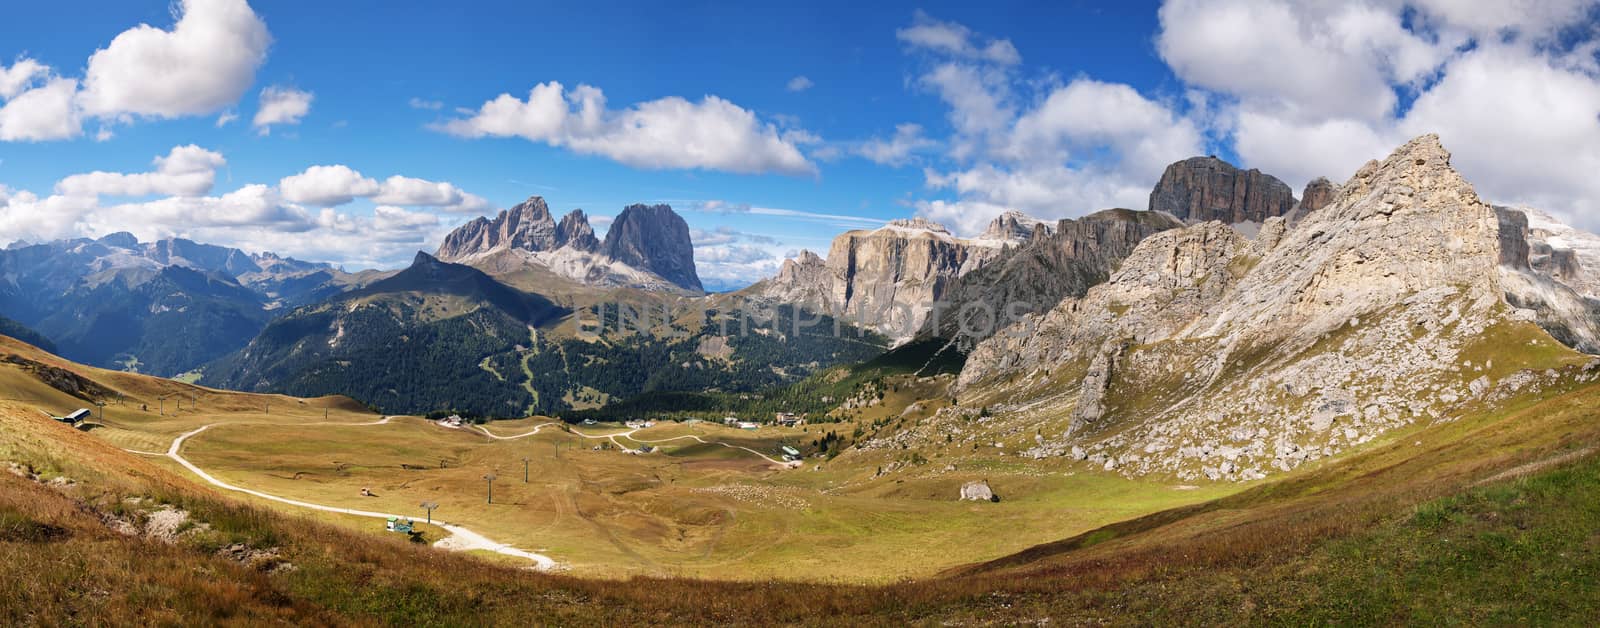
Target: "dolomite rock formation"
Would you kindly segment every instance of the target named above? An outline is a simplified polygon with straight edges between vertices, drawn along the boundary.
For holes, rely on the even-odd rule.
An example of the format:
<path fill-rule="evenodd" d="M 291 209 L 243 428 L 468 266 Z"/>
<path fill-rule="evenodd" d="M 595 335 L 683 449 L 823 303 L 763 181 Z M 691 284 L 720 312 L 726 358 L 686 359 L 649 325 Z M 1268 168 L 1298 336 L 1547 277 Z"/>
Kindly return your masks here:
<path fill-rule="evenodd" d="M 1600 236 L 1571 227 L 1545 212 L 1526 207 L 1510 208 L 1526 215 L 1529 246 L 1529 265 L 1531 269 L 1555 278 L 1587 298 L 1600 298 Z"/>
<path fill-rule="evenodd" d="M 1521 210 L 1499 207 L 1495 209 L 1499 225 L 1499 270 L 1507 301 L 1511 306 L 1533 312 L 1533 320 L 1562 343 L 1587 353 L 1600 353 L 1600 301 L 1582 291 L 1593 288 L 1573 249 L 1554 249 L 1548 240 L 1534 236 L 1530 228 L 1530 213 Z M 1543 222 L 1548 229 L 1550 222 Z"/>
<path fill-rule="evenodd" d="M 893 221 L 880 229 L 848 231 L 834 239 L 826 261 L 808 252 L 784 263 L 777 276 L 751 287 L 750 291 L 758 296 L 830 313 L 898 340 L 910 338 L 922 327 L 934 303 L 943 299 L 955 279 L 1000 256 L 1006 249 L 1022 245 L 1016 234 L 1049 234 L 1050 228 L 1019 214 L 1005 214 L 995 220 L 980 238 L 967 239 L 954 236 L 945 227 L 922 218 Z"/>
<path fill-rule="evenodd" d="M 823 258 L 808 250 L 802 250 L 797 257 L 785 260 L 774 278 L 765 283 L 769 290 L 768 295 L 776 297 L 786 302 L 802 304 L 814 307 L 819 304 L 831 304 L 834 285 L 839 279 Z"/>
<path fill-rule="evenodd" d="M 1050 227 L 1044 222 L 1017 211 L 1011 210 L 1003 213 L 991 222 L 979 239 L 1005 242 L 1010 241 L 1025 241 L 1033 237 L 1036 232 L 1046 233 L 1050 232 Z"/>
<path fill-rule="evenodd" d="M 1307 184 L 1302 194 L 1298 215 L 1302 215 L 1322 208 L 1332 202 L 1338 191 L 1337 186 L 1324 177 L 1318 177 Z"/>
<path fill-rule="evenodd" d="M 1288 230 L 1282 218 L 1267 217 L 1255 241 L 1216 221 L 1158 233 L 1142 240 L 1109 280 L 977 345 L 957 381 L 960 398 L 1009 399 L 996 413 L 1017 413 L 1041 422 L 1064 416 L 1068 424 L 1050 423 L 1057 436 L 1037 444 L 1039 452 L 1080 451 L 1082 458 L 1129 475 L 1171 472 L 1184 479 L 1253 479 L 1343 450 L 1402 424 L 1443 419 L 1455 404 L 1473 393 L 1466 380 L 1506 376 L 1490 364 L 1465 362 L 1465 352 L 1491 328 L 1528 330 L 1527 313 L 1506 305 L 1499 217 L 1449 165 L 1449 155 L 1431 134 L 1410 141 L 1381 162 L 1369 162 L 1341 187 L 1331 202 Z"/>
<path fill-rule="evenodd" d="M 1225 161 L 1212 156 L 1190 158 L 1169 165 L 1151 193 L 1148 208 L 1152 211 L 1162 211 L 1190 223 L 1216 220 L 1232 224 L 1249 222 L 1262 223 L 1268 218 L 1286 215 L 1295 204 L 1292 189 L 1276 178 L 1254 169 L 1242 171 Z"/>
<path fill-rule="evenodd" d="M 954 279 L 944 299 L 946 306 L 925 327 L 921 335 L 953 339 L 964 351 L 991 335 L 1016 315 L 1044 312 L 1064 298 L 1082 296 L 1089 287 L 1104 282 L 1139 242 L 1155 233 L 1184 226 L 1169 216 L 1157 212 L 1108 209 L 1077 219 L 1060 220 L 1050 232 L 1039 232 L 1020 246 L 1009 248 L 981 267 Z"/>
<path fill-rule="evenodd" d="M 695 269 L 693 246 L 686 222 L 666 204 L 649 206 L 633 205 L 626 208 L 614 220 L 608 231 L 602 247 L 604 254 L 612 260 L 653 273 L 679 286 L 697 291 L 704 290 Z"/>
<path fill-rule="evenodd" d="M 453 262 L 499 249 L 519 249 L 533 251 L 550 251 L 566 243 L 557 241 L 556 225 L 543 198 L 534 196 L 508 210 L 504 210 L 494 219 L 479 217 L 456 229 L 446 236 L 436 255 L 441 260 Z"/>
<path fill-rule="evenodd" d="M 580 209 L 574 209 L 561 219 L 554 232 L 555 241 L 564 245 L 581 251 L 594 252 L 600 248 L 600 242 L 595 235 L 585 213 Z"/>
<path fill-rule="evenodd" d="M 693 247 L 686 223 L 666 205 L 631 205 L 615 218 L 604 242 L 598 240 L 583 210 L 573 210 L 556 223 L 543 198 L 534 196 L 491 219 L 479 217 L 448 233 L 436 254 L 441 261 L 468 264 L 495 275 L 517 272 L 529 265 L 541 266 L 563 277 L 588 285 L 637 287 L 642 289 L 699 292 L 703 290 L 694 266 Z"/>

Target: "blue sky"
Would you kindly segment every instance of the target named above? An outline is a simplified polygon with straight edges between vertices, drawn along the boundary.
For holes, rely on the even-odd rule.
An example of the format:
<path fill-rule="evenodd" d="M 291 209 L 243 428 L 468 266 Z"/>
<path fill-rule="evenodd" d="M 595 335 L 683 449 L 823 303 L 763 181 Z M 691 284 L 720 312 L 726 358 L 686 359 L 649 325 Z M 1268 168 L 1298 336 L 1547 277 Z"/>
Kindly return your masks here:
<path fill-rule="evenodd" d="M 175 235 L 357 266 L 396 266 L 461 222 L 539 194 L 558 212 L 581 207 L 602 220 L 632 202 L 671 202 L 695 229 L 702 272 L 718 287 L 770 275 L 783 256 L 803 247 L 823 252 L 839 230 L 920 214 L 970 234 L 1004 208 L 1057 219 L 1117 205 L 1139 208 L 1164 163 L 1208 152 L 1279 175 L 1296 189 L 1317 174 L 1339 181 L 1416 132 L 1440 132 L 1466 174 L 1500 202 L 1532 203 L 1586 225 L 1597 188 L 1583 169 L 1600 163 L 1600 83 L 1595 80 L 1592 3 L 1560 1 L 1513 13 L 1485 4 L 1379 1 L 1332 8 L 1316 2 L 1212 0 L 1149 2 L 691 4 L 635 3 L 189 1 L 184 3 L 60 1 L 8 7 L 0 37 L 0 242 L 131 230 L 143 237 Z M 1503 168 L 1506 148 L 1565 158 Z M 1484 85 L 1530 86 L 1515 99 L 1483 101 Z M 296 183 L 284 180 L 315 166 L 343 167 Z M 540 107 L 529 101 L 536 85 L 553 98 Z M 397 174 L 433 185 L 389 186 Z"/>

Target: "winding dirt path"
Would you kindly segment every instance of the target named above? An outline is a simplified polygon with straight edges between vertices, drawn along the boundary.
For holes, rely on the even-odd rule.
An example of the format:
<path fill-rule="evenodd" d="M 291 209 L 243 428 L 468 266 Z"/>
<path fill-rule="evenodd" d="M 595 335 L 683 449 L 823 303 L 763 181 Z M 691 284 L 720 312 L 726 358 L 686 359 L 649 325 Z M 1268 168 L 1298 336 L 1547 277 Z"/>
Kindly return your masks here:
<path fill-rule="evenodd" d="M 183 434 L 175 439 L 164 455 L 173 460 L 213 486 L 227 490 L 242 493 L 277 502 L 309 509 L 365 517 L 386 519 L 403 515 L 330 506 L 286 498 L 236 486 L 218 479 L 183 457 L 180 452 L 183 445 L 187 440 L 207 430 L 216 424 L 210 424 Z M 432 523 L 453 534 L 435 543 L 436 547 L 456 551 L 483 550 L 530 560 L 541 570 L 548 570 L 558 566 L 555 560 L 543 555 L 518 549 L 491 539 L 462 526 L 435 519 Z M 396 417 L 386 417 L 382 420 L 369 423 L 341 425 L 384 425 Z"/>
<path fill-rule="evenodd" d="M 215 487 L 293 506 L 327 512 L 387 520 L 391 517 L 404 517 L 397 514 L 331 506 L 287 498 L 233 485 L 218 479 L 182 456 L 181 449 L 187 440 L 204 432 L 218 424 L 209 424 L 178 436 L 165 453 L 125 450 L 136 454 L 167 457 Z M 434 547 L 454 551 L 482 550 L 529 560 L 540 570 L 549 570 L 558 566 L 556 561 L 544 555 L 519 549 L 506 544 L 496 542 L 481 534 L 459 525 L 436 519 L 432 523 L 450 532 L 452 536 L 437 541 Z M 792 468 L 792 464 L 778 460 L 751 448 L 717 441 L 708 441 L 696 435 L 686 435 L 663 439 L 645 440 L 633 436 L 640 429 L 633 429 L 625 432 L 593 435 L 574 430 L 569 433 L 588 439 L 609 440 L 623 449 L 631 449 L 618 442 L 617 437 L 624 437 L 637 442 L 653 444 L 688 439 L 703 444 L 712 444 L 744 451 L 755 455 L 776 466 Z M 557 423 L 543 423 L 527 432 L 509 436 L 497 435 L 480 425 L 474 426 L 478 431 L 495 440 L 513 440 L 534 436 L 545 428 L 560 425 Z M 400 416 L 385 416 L 379 420 L 365 423 L 322 422 L 310 425 L 366 426 L 386 425 Z"/>
<path fill-rule="evenodd" d="M 632 436 L 642 428 L 621 432 L 598 435 L 591 435 L 576 431 L 568 432 L 574 435 L 590 439 L 607 439 L 623 449 L 631 449 L 617 441 L 617 437 L 622 437 L 642 443 L 653 444 L 685 439 L 691 439 L 702 444 L 711 444 L 745 451 L 760 457 L 775 465 L 787 468 L 792 466 L 791 464 L 771 457 L 756 450 L 744 446 L 734 445 L 718 441 L 708 441 L 696 435 L 686 435 L 663 439 L 647 440 Z M 474 426 L 480 431 L 491 438 L 499 440 L 510 440 L 523 438 L 535 435 L 543 428 L 558 425 L 554 423 L 545 423 L 534 427 L 531 431 L 511 436 L 496 435 L 481 425 Z"/>

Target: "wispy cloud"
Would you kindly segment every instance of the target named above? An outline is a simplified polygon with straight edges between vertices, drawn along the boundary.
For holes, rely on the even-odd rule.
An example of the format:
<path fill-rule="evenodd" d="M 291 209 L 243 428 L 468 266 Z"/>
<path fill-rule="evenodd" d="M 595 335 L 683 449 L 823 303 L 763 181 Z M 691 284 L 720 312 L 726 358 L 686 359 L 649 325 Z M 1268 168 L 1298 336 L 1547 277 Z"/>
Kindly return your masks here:
<path fill-rule="evenodd" d="M 780 208 L 756 206 L 743 203 L 732 203 L 720 200 L 695 200 L 682 202 L 686 210 L 705 213 L 726 214 L 745 214 L 776 217 L 827 224 L 848 228 L 876 227 L 885 224 L 885 220 L 869 217 Z"/>

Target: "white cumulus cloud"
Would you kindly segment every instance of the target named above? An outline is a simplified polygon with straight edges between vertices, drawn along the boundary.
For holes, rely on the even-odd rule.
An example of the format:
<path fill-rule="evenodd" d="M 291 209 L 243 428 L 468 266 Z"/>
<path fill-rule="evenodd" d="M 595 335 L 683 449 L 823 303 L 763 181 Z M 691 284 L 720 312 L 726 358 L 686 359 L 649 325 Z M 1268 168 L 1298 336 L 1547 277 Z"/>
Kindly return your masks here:
<path fill-rule="evenodd" d="M 919 215 L 945 224 L 958 233 L 975 234 L 1002 211 L 1019 210 L 1040 218 L 1068 218 L 1108 207 L 1144 208 L 1150 189 L 1168 163 L 1204 152 L 1203 129 L 1170 104 L 1149 97 L 1128 85 L 1078 77 L 1063 85 L 1051 75 L 1042 80 L 1024 78 L 1014 66 L 1021 58 L 1007 40 L 984 38 L 963 25 L 938 21 L 919 13 L 912 26 L 896 32 L 901 40 L 931 63 L 914 84 L 934 93 L 946 104 L 952 133 L 944 162 L 924 168 L 925 188 L 948 197 L 911 200 Z M 901 164 L 917 149 L 926 147 L 919 128 L 901 126 L 893 140 L 868 143 L 860 152 L 881 163 Z"/>
<path fill-rule="evenodd" d="M 279 187 L 285 198 L 292 202 L 321 207 L 332 207 L 350 203 L 356 198 L 368 198 L 381 205 L 420 206 L 432 207 L 454 212 L 484 211 L 490 207 L 486 199 L 464 191 L 451 183 L 394 175 L 380 182 L 342 164 L 312 166 L 300 173 L 280 179 Z"/>
<path fill-rule="evenodd" d="M 271 125 L 289 125 L 298 124 L 304 116 L 308 114 L 314 97 L 312 93 L 292 88 L 273 86 L 261 90 L 258 110 L 252 121 L 252 126 L 262 135 L 270 134 Z"/>
<path fill-rule="evenodd" d="M 322 207 L 338 206 L 352 202 L 356 197 L 369 197 L 377 194 L 380 188 L 377 182 L 342 164 L 312 166 L 300 173 L 280 179 L 279 188 L 285 198 L 293 202 Z"/>
<path fill-rule="evenodd" d="M 102 196 L 136 196 L 167 195 L 183 197 L 197 197 L 208 193 L 214 185 L 216 169 L 227 163 L 221 154 L 193 145 L 173 147 L 167 156 L 154 158 L 155 171 L 133 174 L 99 171 L 68 176 L 55 185 L 57 193 L 69 196 L 95 197 Z"/>
<path fill-rule="evenodd" d="M 599 155 L 633 167 L 656 169 L 705 169 L 747 174 L 774 172 L 795 175 L 814 174 L 816 167 L 803 155 L 795 143 L 781 136 L 776 125 L 762 121 L 752 112 L 716 96 L 707 95 L 696 103 L 676 96 L 643 102 L 621 110 L 609 109 L 601 89 L 583 84 L 568 92 L 560 82 L 549 82 L 536 85 L 523 100 L 506 93 L 484 104 L 470 116 L 447 121 L 436 128 L 460 137 L 519 137 L 584 154 Z"/>
<path fill-rule="evenodd" d="M 256 69 L 264 62 L 271 39 L 265 24 L 244 0 L 183 0 L 181 16 L 170 31 L 144 24 L 123 32 L 89 58 L 80 101 L 87 114 L 104 117 L 130 115 L 168 118 L 214 113 L 236 102 L 253 82 Z"/>
<path fill-rule="evenodd" d="M 139 118 L 171 118 L 218 113 L 236 103 L 253 82 L 256 71 L 264 61 L 272 39 L 263 22 L 244 0 L 184 0 L 176 7 L 177 21 L 168 31 L 144 23 L 121 33 L 88 58 L 83 79 L 56 76 L 50 67 L 30 58 L 21 58 L 9 67 L 0 67 L 0 141 L 42 141 L 82 137 L 84 120 L 97 119 L 106 124 L 130 122 Z M 112 130 L 104 125 L 93 136 L 100 141 L 111 138 Z"/>
<path fill-rule="evenodd" d="M 0 99 L 10 99 L 19 94 L 35 82 L 35 78 L 40 78 L 48 75 L 50 71 L 49 67 L 29 58 L 24 57 L 19 59 L 8 68 L 0 64 Z"/>
<path fill-rule="evenodd" d="M 0 141 L 43 141 L 75 138 L 82 134 L 81 118 L 73 103 L 77 88 L 77 80 L 64 78 L 52 78 L 41 86 L 28 89 L 9 99 L 0 108 Z"/>

